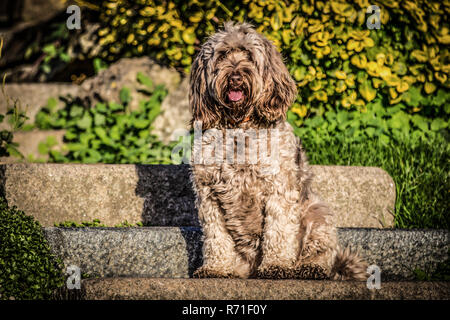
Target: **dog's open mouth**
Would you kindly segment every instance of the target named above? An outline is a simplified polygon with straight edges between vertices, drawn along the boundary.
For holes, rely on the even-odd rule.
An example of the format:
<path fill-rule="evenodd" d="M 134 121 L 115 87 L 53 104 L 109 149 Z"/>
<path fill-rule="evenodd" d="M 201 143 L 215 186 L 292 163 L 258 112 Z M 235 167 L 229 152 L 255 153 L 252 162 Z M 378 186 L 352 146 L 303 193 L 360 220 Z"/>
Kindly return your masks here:
<path fill-rule="evenodd" d="M 236 102 L 240 101 L 243 97 L 243 92 L 239 90 L 230 90 L 228 93 L 228 99 L 232 102 Z"/>

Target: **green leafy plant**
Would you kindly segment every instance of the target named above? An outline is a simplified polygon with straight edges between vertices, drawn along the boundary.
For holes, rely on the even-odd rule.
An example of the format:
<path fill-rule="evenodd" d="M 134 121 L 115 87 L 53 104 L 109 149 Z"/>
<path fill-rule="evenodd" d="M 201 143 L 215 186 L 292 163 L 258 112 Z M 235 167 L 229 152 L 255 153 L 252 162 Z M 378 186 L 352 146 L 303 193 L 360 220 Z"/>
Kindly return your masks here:
<path fill-rule="evenodd" d="M 118 228 L 135 227 L 142 227 L 145 225 L 141 222 L 137 222 L 136 224 L 129 223 L 126 219 L 125 221 L 119 224 L 118 224 L 114 226 Z"/>
<path fill-rule="evenodd" d="M 383 107 L 382 99 L 379 98 L 367 104 L 364 111 L 332 110 L 327 111 L 320 115 L 303 119 L 300 124 L 294 115 L 292 111 L 288 111 L 288 121 L 293 125 L 295 133 L 300 137 L 318 142 L 335 137 L 350 139 L 356 142 L 360 142 L 370 139 L 378 139 L 384 143 L 388 143 L 392 141 L 401 141 L 405 139 L 414 143 L 419 140 L 424 141 L 435 138 L 439 135 L 448 135 L 448 122 L 440 118 L 428 118 L 418 114 L 411 114 L 406 111 L 407 105 L 400 103 L 387 109 Z"/>
<path fill-rule="evenodd" d="M 23 58 L 26 60 L 36 57 L 39 68 L 37 71 L 42 75 L 47 76 L 63 66 L 68 64 L 75 56 L 69 49 L 70 34 L 65 21 L 55 22 L 46 27 L 43 37 L 37 37 L 36 40 L 27 47 Z"/>
<path fill-rule="evenodd" d="M 95 219 L 92 221 L 84 221 L 80 223 L 72 222 L 74 221 L 66 221 L 59 223 L 55 223 L 54 226 L 57 227 L 68 228 L 72 228 L 77 227 L 75 228 L 92 227 L 107 227 L 107 226 L 101 223 L 99 219 Z"/>
<path fill-rule="evenodd" d="M 63 285 L 65 278 L 62 271 L 62 262 L 53 255 L 43 234 L 40 224 L 33 217 L 27 216 L 23 211 L 17 210 L 15 207 L 9 208 L 4 198 L 0 195 L 0 299 L 6 300 L 11 299 L 47 299 L 52 298 L 54 291 Z"/>
<path fill-rule="evenodd" d="M 95 74 L 97 74 L 102 70 L 106 69 L 108 66 L 108 64 L 101 59 L 99 58 L 95 58 L 93 61 L 93 65 Z"/>
<path fill-rule="evenodd" d="M 48 103 L 36 116 L 35 125 L 41 129 L 65 129 L 66 133 L 64 137 L 66 152 L 53 149 L 56 144 L 54 139 L 42 142 L 39 147 L 40 154 L 48 154 L 51 162 L 109 163 L 142 163 L 159 164 L 170 163 L 171 147 L 162 144 L 155 135 L 151 134 L 151 125 L 160 112 L 160 104 L 168 92 L 161 86 L 154 86 L 149 78 L 140 73 L 137 80 L 147 88 L 141 92 L 146 92 L 149 96 L 147 100 L 140 101 L 138 110 L 130 110 L 129 105 L 131 98 L 129 88 L 123 88 L 120 92 L 120 102 L 97 103 L 94 107 L 85 106 L 80 99 L 65 99 L 65 108 L 56 111 L 56 99 L 50 99 Z"/>
<path fill-rule="evenodd" d="M 106 225 L 102 224 L 100 220 L 99 219 L 95 219 L 92 221 L 84 221 L 80 223 L 78 223 L 71 221 L 67 221 L 60 223 L 55 223 L 54 225 L 55 227 L 72 228 L 77 227 L 75 228 L 94 227 L 107 227 Z M 118 228 L 125 227 L 142 227 L 143 223 L 142 222 L 138 222 L 135 224 L 130 223 L 126 220 L 124 221 L 114 226 L 114 227 Z"/>
<path fill-rule="evenodd" d="M 10 127 L 10 130 L 4 129 L 0 131 L 0 157 L 11 156 L 15 156 L 23 159 L 23 156 L 17 148 L 18 144 L 13 141 L 13 136 L 14 132 L 24 127 L 24 124 L 27 119 L 29 119 L 26 115 L 26 111 L 22 110 L 22 108 L 19 99 L 11 99 L 5 90 L 5 83 L 7 74 L 6 73 L 3 77 L 1 90 L 6 106 L 7 111 L 6 114 L 0 114 L 0 124 L 6 119 Z M 1 57 L 3 45 L 3 38 L 0 38 L 0 57 Z"/>
<path fill-rule="evenodd" d="M 13 132 L 12 132 L 8 130 L 1 130 L 0 133 L 0 157 L 4 157 L 8 156 L 13 155 L 21 156 L 21 153 L 17 150 L 18 144 L 13 142 Z M 5 117 L 5 115 L 0 114 L 0 123 L 2 123 Z"/>
<path fill-rule="evenodd" d="M 60 61 L 64 63 L 69 63 L 71 59 L 71 58 L 67 52 L 66 53 L 66 48 L 57 46 L 53 43 L 52 43 L 45 45 L 42 50 L 45 55 L 41 64 L 40 67 L 43 72 L 49 74 L 52 70 L 52 65 L 55 64 L 55 61 Z"/>

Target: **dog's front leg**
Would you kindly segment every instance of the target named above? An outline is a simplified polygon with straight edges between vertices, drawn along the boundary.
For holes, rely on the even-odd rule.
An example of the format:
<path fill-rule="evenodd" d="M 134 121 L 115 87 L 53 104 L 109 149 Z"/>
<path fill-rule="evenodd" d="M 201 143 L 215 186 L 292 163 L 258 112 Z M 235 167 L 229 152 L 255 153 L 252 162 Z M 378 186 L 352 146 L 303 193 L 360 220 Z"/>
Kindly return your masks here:
<path fill-rule="evenodd" d="M 194 277 L 203 278 L 222 278 L 243 277 L 239 272 L 243 267 L 243 262 L 239 255 L 236 251 L 234 242 L 226 228 L 223 215 L 215 199 L 211 197 L 210 189 L 206 186 L 198 190 L 199 196 L 198 211 L 200 221 L 202 225 L 204 238 L 203 241 L 203 265 L 194 272 Z"/>
<path fill-rule="evenodd" d="M 295 263 L 298 255 L 299 247 L 299 210 L 295 194 L 292 194 L 288 191 L 283 194 L 277 192 L 269 196 L 265 208 L 265 221 L 263 234 L 262 251 L 262 261 L 257 272 L 257 276 L 261 278 L 270 278 L 275 279 L 290 278 L 294 277 L 295 269 Z"/>

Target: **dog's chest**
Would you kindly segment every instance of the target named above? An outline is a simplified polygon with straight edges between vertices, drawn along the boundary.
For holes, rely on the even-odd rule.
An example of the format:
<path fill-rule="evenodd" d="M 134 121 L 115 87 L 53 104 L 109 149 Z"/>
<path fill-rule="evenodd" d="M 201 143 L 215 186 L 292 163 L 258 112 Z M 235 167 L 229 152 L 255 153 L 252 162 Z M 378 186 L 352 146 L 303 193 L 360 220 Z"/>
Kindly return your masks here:
<path fill-rule="evenodd" d="M 219 184 L 227 185 L 234 188 L 242 194 L 250 195 L 251 193 L 264 194 L 269 192 L 273 187 L 275 182 L 276 176 L 272 174 L 269 174 L 268 169 L 272 166 L 254 165 L 223 164 L 220 168 Z"/>

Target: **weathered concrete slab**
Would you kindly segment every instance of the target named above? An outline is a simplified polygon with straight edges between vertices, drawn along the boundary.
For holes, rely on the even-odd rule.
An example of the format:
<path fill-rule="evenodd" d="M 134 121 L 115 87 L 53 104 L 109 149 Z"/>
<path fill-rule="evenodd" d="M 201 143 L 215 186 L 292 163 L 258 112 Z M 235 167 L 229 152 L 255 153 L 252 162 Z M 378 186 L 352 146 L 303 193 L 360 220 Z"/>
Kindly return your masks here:
<path fill-rule="evenodd" d="M 45 235 L 54 253 L 61 257 L 66 266 L 73 265 L 80 267 L 81 272 L 94 276 L 110 277 L 115 276 L 140 276 L 174 278 L 188 277 L 202 262 L 201 247 L 201 233 L 198 228 L 184 228 L 156 227 L 146 228 L 141 228 L 44 228 Z"/>
<path fill-rule="evenodd" d="M 134 166 L 106 165 L 84 165 L 72 164 L 68 165 L 48 164 L 5 164 L 0 167 L 3 173 L 2 186 L 9 205 L 15 205 L 20 209 L 33 216 L 44 226 L 52 226 L 56 223 L 68 220 L 78 222 L 99 219 L 106 224 L 114 225 L 124 221 L 135 222 L 141 221 L 144 202 L 144 198 L 136 194 L 139 179 Z"/>
<path fill-rule="evenodd" d="M 68 220 L 78 222 L 99 219 L 106 225 L 113 226 L 126 220 L 131 223 L 142 222 L 155 226 L 200 226 L 194 204 L 194 194 L 190 181 L 190 167 L 186 165 L 114 165 L 98 164 L 94 165 L 74 164 L 2 164 L 0 168 L 2 178 L 0 182 L 8 202 L 36 218 L 43 226 L 52 226 L 56 223 Z M 393 180 L 386 172 L 378 168 L 366 167 L 312 166 L 315 177 L 312 187 L 333 210 L 335 214 L 337 227 L 392 227 L 394 223 L 395 187 Z"/>
<path fill-rule="evenodd" d="M 385 228 L 394 226 L 394 216 L 396 193 L 395 183 L 388 173 L 380 168 L 372 167 L 340 166 L 311 166 L 315 176 L 313 182 L 312 188 L 329 206 L 335 213 L 337 226 L 342 227 L 358 227 Z"/>
<path fill-rule="evenodd" d="M 381 282 L 381 289 L 368 289 L 365 282 L 333 281 L 270 280 L 208 279 L 163 279 L 141 278 L 105 278 L 101 279 L 91 279 L 82 281 L 82 286 L 80 294 L 80 298 L 88 300 L 110 300 L 114 299 L 133 300 L 257 300 L 407 300 L 411 299 L 418 300 L 448 300 L 450 296 L 450 282 Z"/>
<path fill-rule="evenodd" d="M 61 257 L 66 266 L 75 265 L 80 267 L 81 272 L 92 276 L 109 277 L 145 277 L 188 278 L 202 262 L 202 249 L 201 232 L 199 228 L 142 227 L 136 228 L 44 228 L 45 234 L 53 251 Z M 375 264 L 381 269 L 381 280 L 409 280 L 414 279 L 413 271 L 417 268 L 432 273 L 436 268 L 437 264 L 447 260 L 450 247 L 448 230 L 405 230 L 341 228 L 338 232 L 339 241 L 343 247 L 350 246 L 354 249 L 359 249 L 361 254 L 369 264 Z"/>

